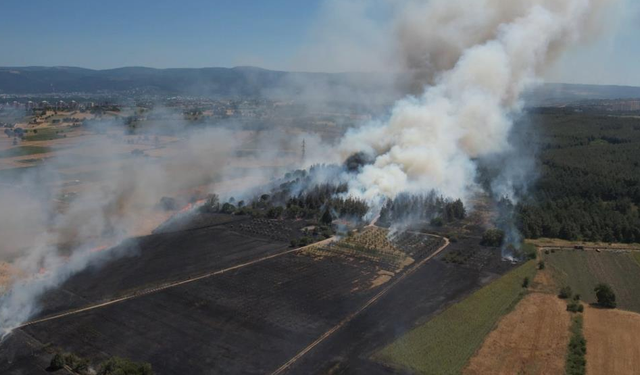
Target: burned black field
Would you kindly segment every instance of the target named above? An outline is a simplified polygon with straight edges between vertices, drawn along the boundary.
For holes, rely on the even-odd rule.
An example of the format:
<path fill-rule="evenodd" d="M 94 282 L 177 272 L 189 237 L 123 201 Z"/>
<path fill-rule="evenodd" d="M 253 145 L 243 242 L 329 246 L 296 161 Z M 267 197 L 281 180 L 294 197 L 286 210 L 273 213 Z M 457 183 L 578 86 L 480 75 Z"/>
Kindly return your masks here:
<path fill-rule="evenodd" d="M 199 215 L 191 221 L 172 228 L 166 227 L 152 235 L 132 240 L 111 251 L 122 251 L 127 254 L 99 268 L 90 268 L 71 278 L 61 287 L 45 295 L 42 300 L 43 310 L 35 320 L 89 306 L 98 307 L 24 326 L 13 333 L 0 346 L 0 372 L 10 374 L 44 373 L 55 350 L 73 352 L 95 363 L 113 355 L 151 363 L 156 374 L 273 373 L 389 373 L 393 371 L 368 360 L 374 351 L 510 268 L 510 263 L 501 262 L 498 249 L 479 248 L 476 238 L 462 239 L 435 253 L 446 243 L 442 238 L 415 233 L 397 238 L 393 249 L 378 252 L 362 251 L 362 244 L 383 241 L 383 228 L 365 228 L 362 233 L 335 245 L 324 243 L 297 250 L 284 241 L 285 234 L 297 234 L 306 224 L 302 221 L 273 221 L 221 215 Z M 452 249 L 470 249 L 478 254 L 470 264 L 454 264 L 443 260 Z"/>

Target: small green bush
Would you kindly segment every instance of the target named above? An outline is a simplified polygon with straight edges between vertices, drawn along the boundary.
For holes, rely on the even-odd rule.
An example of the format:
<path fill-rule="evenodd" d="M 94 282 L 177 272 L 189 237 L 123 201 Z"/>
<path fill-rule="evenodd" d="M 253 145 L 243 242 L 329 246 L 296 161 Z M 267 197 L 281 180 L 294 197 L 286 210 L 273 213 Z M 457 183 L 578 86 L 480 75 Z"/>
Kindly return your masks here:
<path fill-rule="evenodd" d="M 562 288 L 561 288 L 559 292 L 558 297 L 562 299 L 567 299 L 571 298 L 572 295 L 572 291 L 570 286 L 566 286 Z"/>
<path fill-rule="evenodd" d="M 567 304 L 567 311 L 575 313 L 579 312 L 583 312 L 584 309 L 582 304 L 579 302 L 574 300 Z"/>
<path fill-rule="evenodd" d="M 529 284 L 530 284 L 530 280 L 529 277 L 525 277 L 523 280 L 522 285 L 523 288 L 528 288 Z"/>
<path fill-rule="evenodd" d="M 101 364 L 97 373 L 97 375 L 153 375 L 153 373 L 151 365 L 147 363 L 141 363 L 118 357 L 113 357 Z"/>
<path fill-rule="evenodd" d="M 59 354 L 55 354 L 50 363 L 50 369 L 54 371 L 55 371 L 59 370 L 63 368 L 65 364 L 65 360 L 63 356 L 62 355 L 58 353 Z"/>

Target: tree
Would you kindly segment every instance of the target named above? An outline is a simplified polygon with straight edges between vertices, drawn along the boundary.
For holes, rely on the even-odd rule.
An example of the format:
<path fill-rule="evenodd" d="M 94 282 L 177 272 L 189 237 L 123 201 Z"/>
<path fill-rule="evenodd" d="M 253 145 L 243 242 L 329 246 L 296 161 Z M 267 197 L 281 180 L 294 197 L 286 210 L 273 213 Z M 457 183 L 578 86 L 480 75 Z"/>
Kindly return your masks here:
<path fill-rule="evenodd" d="M 502 230 L 496 229 L 490 229 L 485 231 L 482 237 L 481 245 L 485 246 L 498 247 L 503 245 L 505 233 Z"/>
<path fill-rule="evenodd" d="M 442 217 L 438 216 L 439 217 L 435 217 L 430 221 L 430 225 L 436 227 L 440 227 L 444 225 L 444 221 L 443 221 Z"/>
<path fill-rule="evenodd" d="M 617 306 L 615 294 L 612 289 L 609 285 L 604 283 L 600 283 L 595 287 L 594 291 L 596 292 L 597 304 L 602 307 L 609 308 L 614 308 Z"/>
<path fill-rule="evenodd" d="M 65 364 L 64 356 L 58 353 L 56 354 L 55 354 L 50 363 L 50 369 L 54 371 L 55 371 L 59 370 L 63 368 Z"/>
<path fill-rule="evenodd" d="M 324 212 L 321 218 L 321 223 L 325 224 L 326 225 L 331 225 L 332 221 L 333 223 L 333 218 L 329 207 L 327 207 Z"/>
<path fill-rule="evenodd" d="M 570 286 L 566 286 L 562 288 L 561 288 L 559 292 L 558 297 L 562 299 L 566 299 L 571 298 L 572 294 L 572 290 Z"/>
<path fill-rule="evenodd" d="M 233 204 L 229 203 L 224 203 L 221 209 L 221 212 L 225 214 L 232 214 L 234 213 L 236 208 L 235 207 Z"/>

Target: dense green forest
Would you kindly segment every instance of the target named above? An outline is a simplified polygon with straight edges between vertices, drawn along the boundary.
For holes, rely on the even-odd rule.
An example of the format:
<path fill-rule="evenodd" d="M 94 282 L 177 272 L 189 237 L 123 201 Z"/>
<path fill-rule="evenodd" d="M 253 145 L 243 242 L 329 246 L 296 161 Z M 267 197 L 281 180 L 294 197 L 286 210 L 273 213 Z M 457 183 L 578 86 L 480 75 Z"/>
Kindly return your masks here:
<path fill-rule="evenodd" d="M 615 116 L 608 114 L 586 114 L 567 109 L 547 109 L 534 111 L 529 117 L 532 125 L 525 136 L 537 143 L 538 155 L 537 170 L 539 174 L 527 198 L 516 205 L 516 216 L 523 235 L 528 238 L 549 237 L 577 240 L 616 242 L 640 242 L 640 220 L 638 209 L 640 202 L 640 117 L 626 116 Z"/>

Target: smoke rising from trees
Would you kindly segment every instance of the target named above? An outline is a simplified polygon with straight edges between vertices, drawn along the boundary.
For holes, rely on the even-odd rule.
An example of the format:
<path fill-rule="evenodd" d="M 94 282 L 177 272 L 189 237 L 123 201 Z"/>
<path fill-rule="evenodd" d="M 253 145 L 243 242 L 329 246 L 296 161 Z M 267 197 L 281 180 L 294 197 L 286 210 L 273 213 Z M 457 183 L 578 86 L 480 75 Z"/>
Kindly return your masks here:
<path fill-rule="evenodd" d="M 403 192 L 422 192 L 434 190 L 445 196 L 466 199 L 478 188 L 476 181 L 477 160 L 507 153 L 513 150 L 509 138 L 514 121 L 522 109 L 521 93 L 540 82 L 540 76 L 559 54 L 572 45 L 594 36 L 600 27 L 603 7 L 615 4 L 614 0 L 534 0 L 501 1 L 489 0 L 471 2 L 459 0 L 433 0 L 428 2 L 402 1 L 394 3 L 400 7 L 395 20 L 397 51 L 406 68 L 416 73 L 416 81 L 427 85 L 420 95 L 406 97 L 395 104 L 388 119 L 350 131 L 338 146 L 344 158 L 357 152 L 364 152 L 376 160 L 372 164 L 364 166 L 350 185 L 350 193 L 368 199 L 384 196 L 392 198 Z M 511 175 L 523 179 L 522 173 L 513 172 L 523 164 L 520 160 L 517 167 L 505 166 L 500 186 L 492 186 L 501 195 L 513 197 Z"/>

